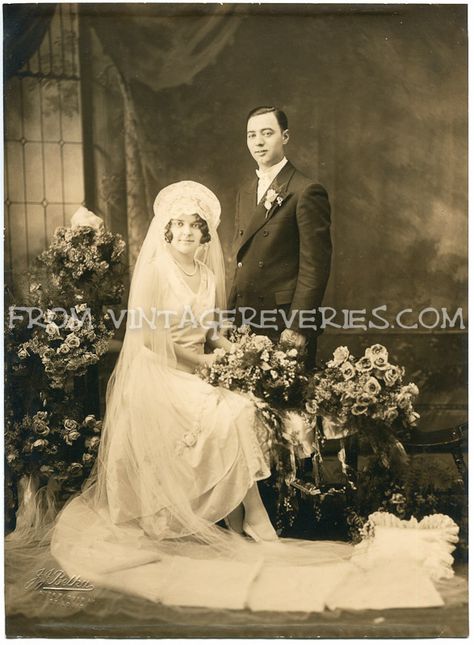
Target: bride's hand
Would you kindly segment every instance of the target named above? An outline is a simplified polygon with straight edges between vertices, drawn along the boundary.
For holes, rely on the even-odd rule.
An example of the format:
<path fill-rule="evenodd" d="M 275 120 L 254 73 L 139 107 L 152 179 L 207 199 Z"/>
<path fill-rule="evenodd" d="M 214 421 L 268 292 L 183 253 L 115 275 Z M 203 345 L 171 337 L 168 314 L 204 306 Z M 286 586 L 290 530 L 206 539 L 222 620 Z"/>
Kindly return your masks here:
<path fill-rule="evenodd" d="M 217 354 L 211 353 L 213 354 L 204 354 L 200 357 L 200 361 L 203 367 L 211 367 L 214 362 L 215 362 L 217 358 Z"/>

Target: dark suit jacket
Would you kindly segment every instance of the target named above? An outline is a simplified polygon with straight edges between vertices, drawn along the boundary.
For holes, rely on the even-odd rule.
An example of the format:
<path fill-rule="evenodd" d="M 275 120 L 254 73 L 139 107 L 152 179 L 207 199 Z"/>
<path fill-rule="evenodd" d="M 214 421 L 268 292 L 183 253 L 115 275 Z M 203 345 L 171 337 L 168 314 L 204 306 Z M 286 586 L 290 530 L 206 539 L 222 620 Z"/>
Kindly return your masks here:
<path fill-rule="evenodd" d="M 257 178 L 243 187 L 237 195 L 236 225 L 233 246 L 236 267 L 229 302 L 229 308 L 252 307 L 258 312 L 264 309 L 309 310 L 320 307 L 324 295 L 329 275 L 332 249 L 330 230 L 330 207 L 326 190 L 303 175 L 288 161 L 270 186 L 279 194 L 279 200 L 275 199 L 268 213 L 264 205 L 265 195 L 257 206 Z M 299 321 L 297 315 L 290 328 L 310 336 L 312 331 L 299 328 Z M 283 328 L 279 321 L 279 331 Z"/>

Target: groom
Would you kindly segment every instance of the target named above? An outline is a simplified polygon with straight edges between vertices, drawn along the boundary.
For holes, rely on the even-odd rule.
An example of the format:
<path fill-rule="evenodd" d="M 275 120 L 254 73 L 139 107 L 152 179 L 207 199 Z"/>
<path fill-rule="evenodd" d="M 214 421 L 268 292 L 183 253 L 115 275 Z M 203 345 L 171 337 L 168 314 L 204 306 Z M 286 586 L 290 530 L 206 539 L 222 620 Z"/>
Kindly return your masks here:
<path fill-rule="evenodd" d="M 233 246 L 236 263 L 235 274 L 229 302 L 230 309 L 237 308 L 236 325 L 248 323 L 253 332 L 267 335 L 275 341 L 279 338 L 307 351 L 307 367 L 314 366 L 316 355 L 316 340 L 320 330 L 318 309 L 321 305 L 329 276 L 332 248 L 330 232 L 330 207 L 326 190 L 319 184 L 304 176 L 285 156 L 285 147 L 289 140 L 288 121 L 284 112 L 276 107 L 259 107 L 252 110 L 247 118 L 247 146 L 258 167 L 255 177 L 240 189 L 237 199 L 236 225 Z"/>

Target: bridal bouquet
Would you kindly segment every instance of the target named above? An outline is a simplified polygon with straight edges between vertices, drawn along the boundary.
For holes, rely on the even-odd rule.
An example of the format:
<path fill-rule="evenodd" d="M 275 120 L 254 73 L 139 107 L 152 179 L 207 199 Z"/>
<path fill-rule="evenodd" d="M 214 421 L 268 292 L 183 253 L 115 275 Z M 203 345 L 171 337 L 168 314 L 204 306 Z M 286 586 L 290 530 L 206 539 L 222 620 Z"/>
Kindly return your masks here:
<path fill-rule="evenodd" d="M 323 417 L 323 422 L 338 426 L 348 432 L 358 432 L 366 436 L 374 451 L 381 456 L 384 463 L 388 463 L 388 454 L 394 449 L 404 454 L 403 447 L 396 437 L 397 433 L 416 425 L 419 415 L 414 411 L 413 403 L 418 393 L 418 387 L 414 383 L 403 384 L 404 368 L 390 362 L 387 349 L 383 345 L 375 344 L 366 349 L 364 356 L 357 358 L 351 355 L 347 347 L 341 346 L 334 351 L 332 360 L 328 361 L 323 370 L 314 374 L 309 383 L 306 404 L 306 409 L 309 413 Z"/>
<path fill-rule="evenodd" d="M 267 337 L 251 333 L 249 326 L 243 326 L 234 331 L 230 339 L 233 343 L 232 351 L 216 350 L 217 359 L 213 364 L 200 370 L 199 376 L 212 385 L 239 391 L 253 401 L 259 416 L 267 433 L 265 437 L 260 437 L 261 444 L 274 466 L 280 481 L 289 485 L 296 477 L 296 459 L 310 456 L 314 449 L 314 425 L 304 409 L 304 391 L 308 383 L 304 370 L 302 357 L 293 346 L 280 343 L 275 344 Z"/>
<path fill-rule="evenodd" d="M 231 353 L 220 349 L 215 350 L 217 359 L 212 366 L 200 370 L 201 377 L 212 385 L 250 393 L 274 406 L 287 409 L 301 407 L 302 399 L 307 382 L 301 356 L 294 347 L 280 343 L 274 344 L 268 337 L 251 333 L 249 326 L 244 326 L 234 331 L 230 339 L 234 343 Z"/>

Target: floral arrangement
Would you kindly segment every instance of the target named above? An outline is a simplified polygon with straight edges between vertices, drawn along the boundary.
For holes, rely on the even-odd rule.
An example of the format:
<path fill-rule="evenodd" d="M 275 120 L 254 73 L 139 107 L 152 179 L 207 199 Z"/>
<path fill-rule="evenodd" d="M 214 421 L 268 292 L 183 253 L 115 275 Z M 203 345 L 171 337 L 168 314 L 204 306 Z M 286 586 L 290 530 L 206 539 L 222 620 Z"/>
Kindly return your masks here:
<path fill-rule="evenodd" d="M 305 375 L 301 356 L 294 347 L 280 343 L 274 345 L 268 337 L 251 333 L 249 326 L 242 326 L 233 332 L 230 339 L 233 343 L 232 351 L 226 352 L 221 349 L 214 350 L 218 359 L 211 366 L 201 369 L 199 373 L 202 378 L 212 385 L 250 393 L 277 408 L 291 409 L 299 407 L 307 380 Z"/>
<path fill-rule="evenodd" d="M 72 216 L 71 227 L 59 227 L 55 230 L 51 246 L 37 258 L 38 265 L 47 275 L 55 290 L 54 304 L 58 307 L 58 291 L 62 294 L 67 293 L 79 302 L 114 303 L 120 302 L 124 288 L 123 280 L 125 268 L 122 259 L 125 248 L 125 243 L 121 236 L 110 232 L 105 229 L 102 219 L 82 207 Z"/>
<path fill-rule="evenodd" d="M 41 485 L 47 483 L 51 476 L 55 478 L 62 493 L 67 495 L 76 491 L 81 481 L 89 475 L 96 458 L 100 440 L 101 422 L 96 419 L 94 415 L 88 415 L 81 422 L 70 416 L 63 416 L 56 413 L 41 410 L 32 415 L 26 415 L 20 422 L 15 422 L 11 428 L 7 428 L 5 436 L 5 452 L 7 464 L 12 471 L 19 475 L 29 474 L 39 477 Z"/>
<path fill-rule="evenodd" d="M 18 345 L 17 354 L 21 364 L 13 367 L 18 370 L 26 366 L 33 360 L 39 360 L 49 381 L 52 388 L 70 390 L 72 383 L 70 378 L 84 375 L 89 367 L 98 362 L 100 358 L 107 350 L 108 344 L 115 333 L 108 313 L 101 315 L 94 313 L 88 308 L 86 302 L 71 308 L 70 314 L 57 312 L 48 309 L 40 314 L 37 319 L 37 324 L 28 339 Z"/>
<path fill-rule="evenodd" d="M 19 480 L 25 477 L 42 485 L 51 483 L 59 499 L 64 499 L 78 490 L 93 466 L 100 440 L 101 422 L 95 418 L 87 392 L 86 378 L 91 378 L 91 370 L 105 353 L 115 330 L 109 315 L 103 311 L 103 305 L 120 301 L 124 290 L 123 277 L 126 270 L 122 260 L 125 244 L 121 236 L 106 231 L 102 219 L 82 207 L 72 216 L 71 227 L 56 228 L 50 247 L 37 258 L 33 270 L 28 276 L 28 291 L 19 299 L 23 309 L 34 311 L 34 325 L 27 314 L 17 315 L 17 298 L 9 297 L 15 316 L 11 319 L 6 306 L 5 347 L 5 431 L 7 525 L 14 527 L 14 514 L 18 504 Z"/>
<path fill-rule="evenodd" d="M 349 432 L 357 432 L 367 437 L 372 447 L 381 457 L 384 463 L 388 465 L 390 453 L 395 448 L 400 454 L 404 454 L 403 447 L 395 435 L 416 425 L 419 415 L 414 411 L 413 402 L 418 393 L 418 388 L 414 383 L 403 384 L 404 368 L 390 362 L 387 349 L 383 345 L 377 344 L 366 348 L 364 356 L 357 358 L 351 355 L 347 347 L 338 347 L 334 352 L 332 360 L 328 361 L 323 369 L 315 373 L 310 380 L 307 392 L 306 409 L 310 414 L 319 415 L 325 420 Z"/>

